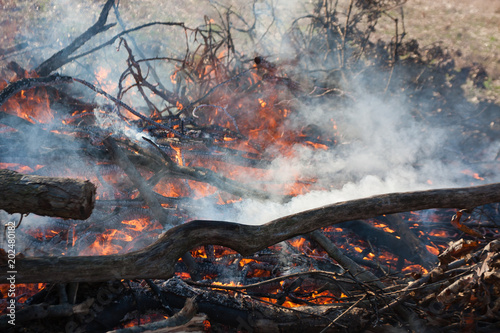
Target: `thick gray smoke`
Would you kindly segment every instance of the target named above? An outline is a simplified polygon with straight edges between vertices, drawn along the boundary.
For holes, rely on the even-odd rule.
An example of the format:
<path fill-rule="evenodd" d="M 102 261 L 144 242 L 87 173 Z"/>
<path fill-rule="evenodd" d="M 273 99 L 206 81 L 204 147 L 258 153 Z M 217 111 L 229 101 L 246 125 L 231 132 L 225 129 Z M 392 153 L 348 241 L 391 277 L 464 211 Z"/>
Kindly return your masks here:
<path fill-rule="evenodd" d="M 252 200 L 245 200 L 238 205 L 238 212 L 231 217 L 241 223 L 250 224 L 260 224 L 282 216 L 336 202 L 386 193 L 421 190 L 434 188 L 459 187 L 483 184 L 498 181 L 500 177 L 496 175 L 484 180 L 474 179 L 469 171 L 471 166 L 460 160 L 461 155 L 454 136 L 456 132 L 452 126 L 445 124 L 430 124 L 419 121 L 411 114 L 403 98 L 386 98 L 382 96 L 375 96 L 365 91 L 355 96 L 363 96 L 347 108 L 331 105 L 317 105 L 313 108 L 308 108 L 306 114 L 300 118 L 300 126 L 310 124 L 317 125 L 329 123 L 323 120 L 333 117 L 336 121 L 339 141 L 337 146 L 328 150 L 314 149 L 301 145 L 295 145 L 293 157 L 280 157 L 274 160 L 271 167 L 275 176 L 273 180 L 278 183 L 293 182 L 297 176 L 302 179 L 317 178 L 313 188 L 322 188 L 294 198 L 288 203 L 282 204 Z M 492 161 L 500 148 L 500 141 L 496 141 L 489 146 L 478 145 L 476 149 L 483 149 Z M 475 166 L 475 171 L 481 174 L 480 167 Z M 206 211 L 200 215 L 207 218 Z M 358 86 L 362 87 L 361 80 Z"/>

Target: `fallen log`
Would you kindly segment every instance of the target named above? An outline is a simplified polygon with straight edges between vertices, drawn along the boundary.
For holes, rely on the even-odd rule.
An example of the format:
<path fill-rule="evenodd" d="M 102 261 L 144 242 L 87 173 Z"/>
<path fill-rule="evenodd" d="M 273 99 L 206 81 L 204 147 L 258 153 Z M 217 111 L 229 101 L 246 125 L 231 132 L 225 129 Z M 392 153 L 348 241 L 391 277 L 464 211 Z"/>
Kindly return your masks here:
<path fill-rule="evenodd" d="M 96 190 L 95 185 L 88 181 L 76 179 L 57 177 L 47 177 L 31 175 L 26 175 L 10 170 L 0 169 L 0 208 L 11 214 L 16 213 L 26 214 L 31 213 L 48 216 L 75 219 L 87 219 L 91 214 L 94 207 Z"/>
<path fill-rule="evenodd" d="M 229 247 L 244 255 L 248 255 L 290 238 L 311 232 L 317 229 L 347 221 L 371 218 L 379 215 L 437 208 L 464 208 L 469 209 L 489 203 L 500 202 L 500 183 L 464 188 L 443 189 L 385 194 L 332 204 L 279 218 L 259 226 L 217 221 L 207 221 L 197 220 L 172 228 L 154 243 L 141 250 L 126 254 L 105 256 L 53 257 L 19 258 L 16 262 L 16 283 L 61 282 L 87 282 L 106 281 L 116 279 L 144 279 L 148 278 L 167 279 L 173 276 L 177 259 L 194 247 L 211 244 Z M 7 267 L 2 260 L 2 272 L 8 272 Z M 7 273 L 0 273 L 0 279 L 7 279 Z"/>

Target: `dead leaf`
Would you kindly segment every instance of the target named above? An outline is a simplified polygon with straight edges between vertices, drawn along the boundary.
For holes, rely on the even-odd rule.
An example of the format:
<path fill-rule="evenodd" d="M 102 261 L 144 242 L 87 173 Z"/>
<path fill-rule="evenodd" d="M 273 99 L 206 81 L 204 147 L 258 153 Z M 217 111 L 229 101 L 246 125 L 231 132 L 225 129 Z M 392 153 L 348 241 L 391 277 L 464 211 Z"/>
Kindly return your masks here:
<path fill-rule="evenodd" d="M 452 225 L 461 231 L 469 235 L 479 238 L 485 238 L 482 234 L 477 231 L 470 228 L 460 222 L 463 213 L 462 209 L 461 211 L 459 211 L 452 217 L 451 222 Z"/>

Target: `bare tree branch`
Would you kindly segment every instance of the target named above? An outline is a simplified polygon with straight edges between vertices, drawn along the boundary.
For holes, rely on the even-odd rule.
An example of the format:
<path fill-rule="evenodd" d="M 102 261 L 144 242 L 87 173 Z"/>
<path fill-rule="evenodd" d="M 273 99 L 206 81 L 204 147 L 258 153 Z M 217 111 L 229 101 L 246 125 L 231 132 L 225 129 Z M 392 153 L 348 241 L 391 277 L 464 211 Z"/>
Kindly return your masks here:
<path fill-rule="evenodd" d="M 114 0 L 108 0 L 104 6 L 97 22 L 78 37 L 69 45 L 65 48 L 56 53 L 37 67 L 35 70 L 40 76 L 45 76 L 69 62 L 69 56 L 82 46 L 93 37 L 98 34 L 107 30 L 115 25 L 115 23 L 106 25 L 109 12 L 114 3 Z"/>
<path fill-rule="evenodd" d="M 386 214 L 435 208 L 471 208 L 489 203 L 500 202 L 500 183 L 464 188 L 443 189 L 385 194 L 366 198 L 336 203 L 276 219 L 263 225 L 255 226 L 229 222 L 197 220 L 172 228 L 153 244 L 141 250 L 127 254 L 103 256 L 57 257 L 21 258 L 16 260 L 16 282 L 21 283 L 44 282 L 49 283 L 56 282 L 85 281 L 90 282 L 116 279 L 159 278 L 167 279 L 173 276 L 176 261 L 189 250 L 197 246 L 212 244 L 225 246 L 233 249 L 244 255 L 248 255 L 277 243 L 293 237 L 311 232 L 319 228 L 352 220 L 368 218 Z M 0 278 L 7 279 L 5 259 L 1 267 Z"/>

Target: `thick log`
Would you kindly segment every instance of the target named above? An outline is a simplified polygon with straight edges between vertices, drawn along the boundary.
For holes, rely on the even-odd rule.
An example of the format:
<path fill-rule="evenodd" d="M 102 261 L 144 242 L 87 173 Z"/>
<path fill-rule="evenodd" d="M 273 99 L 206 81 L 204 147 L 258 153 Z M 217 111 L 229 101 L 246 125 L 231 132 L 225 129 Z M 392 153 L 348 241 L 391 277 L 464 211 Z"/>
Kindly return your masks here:
<path fill-rule="evenodd" d="M 95 200 L 96 188 L 91 182 L 76 179 L 57 177 L 46 177 L 30 175 L 26 175 L 10 170 L 0 169 L 0 208 L 11 214 L 16 213 L 26 214 L 31 213 L 42 215 L 74 219 L 87 219 L 91 214 L 94 207 Z"/>
<path fill-rule="evenodd" d="M 174 275 L 174 266 L 179 257 L 194 247 L 211 244 L 229 247 L 244 255 L 248 255 L 282 241 L 328 226 L 351 220 L 365 219 L 381 215 L 435 208 L 463 208 L 470 209 L 484 204 L 500 202 L 500 183 L 464 188 L 444 189 L 386 194 L 360 199 L 336 203 L 279 218 L 259 226 L 217 221 L 205 221 L 197 220 L 172 228 L 153 244 L 139 251 L 121 255 L 97 256 L 20 258 L 16 260 L 16 283 L 53 282 L 105 281 L 115 279 L 144 279 L 149 278 L 168 279 Z M 6 265 L 1 264 L 1 272 L 8 272 Z M 0 273 L 0 279 L 6 280 L 8 274 Z"/>

